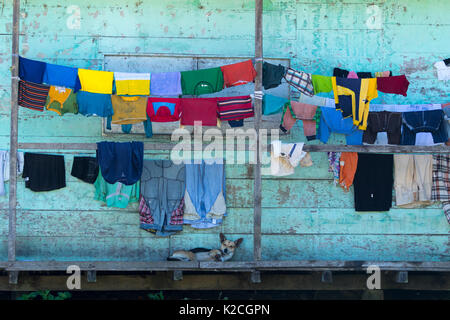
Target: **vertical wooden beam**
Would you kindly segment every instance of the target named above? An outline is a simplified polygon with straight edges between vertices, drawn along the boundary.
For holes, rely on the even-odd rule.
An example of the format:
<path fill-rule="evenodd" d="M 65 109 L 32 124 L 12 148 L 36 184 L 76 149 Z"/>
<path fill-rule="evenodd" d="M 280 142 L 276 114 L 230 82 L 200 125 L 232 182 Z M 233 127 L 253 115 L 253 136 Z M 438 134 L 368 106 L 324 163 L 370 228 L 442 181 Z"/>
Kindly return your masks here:
<path fill-rule="evenodd" d="M 255 115 L 254 120 L 254 126 L 257 138 L 256 147 L 256 163 L 254 166 L 254 230 L 253 234 L 254 242 L 254 260 L 256 261 L 261 260 L 261 216 L 262 212 L 261 207 L 261 195 L 262 191 L 261 186 L 261 170 L 260 147 L 259 134 L 261 123 L 262 105 L 262 101 L 261 97 L 258 93 L 262 91 L 262 59 L 263 55 L 262 48 L 263 44 L 262 33 L 262 20 L 263 0 L 255 0 L 255 65 L 257 73 L 255 81 L 255 94 L 254 111 Z"/>
<path fill-rule="evenodd" d="M 12 42 L 12 55 L 11 78 L 11 102 L 10 125 L 10 171 L 9 194 L 9 224 L 8 247 L 8 261 L 16 261 L 16 217 L 17 195 L 17 157 L 18 135 L 18 107 L 17 103 L 18 97 L 18 89 L 19 59 L 18 55 L 19 51 L 19 28 L 20 0 L 14 0 L 13 7 L 13 19 Z"/>

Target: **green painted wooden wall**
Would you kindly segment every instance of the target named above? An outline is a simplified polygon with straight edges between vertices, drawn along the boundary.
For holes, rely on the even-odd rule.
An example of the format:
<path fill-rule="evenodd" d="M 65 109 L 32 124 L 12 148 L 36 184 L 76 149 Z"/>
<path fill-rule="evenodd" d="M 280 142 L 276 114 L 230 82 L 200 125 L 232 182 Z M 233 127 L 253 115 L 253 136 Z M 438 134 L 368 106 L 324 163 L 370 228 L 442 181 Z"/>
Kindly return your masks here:
<path fill-rule="evenodd" d="M 374 103 L 439 103 L 450 100 L 448 82 L 438 81 L 432 63 L 448 57 L 450 51 L 448 14 L 450 7 L 449 0 L 344 0 L 336 1 L 266 0 L 264 4 L 264 56 L 291 59 L 292 66 L 313 73 L 330 75 L 335 66 L 357 71 L 377 71 L 392 70 L 394 74 L 406 74 L 411 82 L 407 97 L 381 95 Z M 101 69 L 104 54 L 184 54 L 225 57 L 230 56 L 250 56 L 254 54 L 254 0 L 169 0 L 163 1 L 89 0 L 21 0 L 20 54 L 26 57 L 65 65 L 96 69 Z M 334 186 L 325 153 L 314 153 L 314 167 L 298 169 L 294 175 L 281 178 L 263 176 L 262 259 L 385 260 L 450 261 L 449 227 L 438 204 L 424 209 L 393 209 L 388 212 L 356 213 L 353 209 L 353 195 Z M 208 230 L 195 230 L 186 226 L 183 232 L 169 238 L 159 238 L 139 229 L 136 205 L 124 210 L 113 210 L 92 199 L 94 188 L 70 176 L 73 154 L 66 155 L 67 188 L 49 193 L 34 193 L 26 189 L 21 177 L 18 182 L 17 255 L 19 260 L 163 260 L 171 250 L 199 246 L 217 247 L 220 230 L 232 238 L 244 237 L 243 247 L 236 252 L 235 260 L 252 259 L 253 203 L 252 169 L 250 165 L 228 165 L 226 169 L 228 214 L 222 227 Z M 21 108 L 19 114 L 19 141 L 24 142 L 96 142 L 101 140 L 101 119 L 70 115 L 60 118 L 49 112 L 38 113 Z M 0 149 L 9 148 L 10 79 L 12 16 L 12 0 L 0 0 Z M 0 197 L 0 259 L 7 260 L 8 197 Z M 288 141 L 305 141 L 300 125 L 282 139 Z M 146 152 L 146 158 L 168 158 L 168 152 Z M 344 143 L 342 137 L 333 136 L 331 143 Z M 150 141 L 164 141 L 164 137 L 156 137 Z"/>

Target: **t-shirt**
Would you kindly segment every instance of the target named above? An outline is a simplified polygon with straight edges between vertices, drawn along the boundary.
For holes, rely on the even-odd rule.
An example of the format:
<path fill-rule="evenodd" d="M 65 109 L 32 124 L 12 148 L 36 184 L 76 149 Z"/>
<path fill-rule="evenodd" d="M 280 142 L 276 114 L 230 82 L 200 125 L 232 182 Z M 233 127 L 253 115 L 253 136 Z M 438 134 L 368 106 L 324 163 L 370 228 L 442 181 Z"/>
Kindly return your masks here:
<path fill-rule="evenodd" d="M 132 97 L 125 96 L 111 95 L 111 100 L 114 113 L 112 116 L 111 124 L 133 124 L 142 122 L 147 120 L 146 107 L 147 109 L 147 97 L 140 97 L 136 96 Z"/>
<path fill-rule="evenodd" d="M 114 74 L 113 72 L 101 71 L 92 70 L 84 69 L 78 69 L 78 74 L 81 85 L 81 89 L 86 92 L 102 94 L 112 94 Z"/>
<path fill-rule="evenodd" d="M 140 179 L 135 184 L 131 185 L 126 185 L 119 182 L 112 184 L 107 183 L 103 178 L 100 171 L 98 177 L 94 184 L 95 188 L 95 194 L 94 199 L 105 202 L 108 207 L 126 208 L 128 204 L 134 202 L 138 202 L 140 190 Z"/>
<path fill-rule="evenodd" d="M 181 81 L 182 91 L 183 95 L 196 95 L 207 94 L 217 92 L 222 90 L 224 85 L 224 81 L 222 72 L 220 67 L 212 68 L 181 72 Z"/>
<path fill-rule="evenodd" d="M 201 121 L 202 126 L 217 126 L 217 98 L 182 98 L 181 101 L 181 107 L 182 111 L 181 120 L 181 125 L 194 125 L 194 121 Z"/>
<path fill-rule="evenodd" d="M 151 96 L 177 96 L 182 94 L 181 81 L 181 76 L 180 72 L 166 72 L 164 73 L 151 73 L 150 92 Z"/>
<path fill-rule="evenodd" d="M 179 121 L 181 114 L 181 102 L 180 104 L 181 99 L 177 98 L 161 98 L 149 97 L 147 104 L 147 113 L 149 117 L 152 122 L 168 122 Z"/>
<path fill-rule="evenodd" d="M 256 71 L 251 60 L 241 62 L 227 65 L 221 67 L 223 75 L 224 81 L 224 87 L 229 87 L 241 85 L 248 83 L 253 81 L 256 76 Z"/>
<path fill-rule="evenodd" d="M 263 95 L 262 111 L 262 115 L 270 115 L 274 114 L 279 113 L 281 112 L 283 107 L 289 100 L 285 98 L 280 97 L 268 94 Z"/>
<path fill-rule="evenodd" d="M 77 85 L 78 68 L 69 67 L 52 64 L 47 63 L 46 68 L 43 79 L 43 82 L 50 85 L 71 88 L 77 91 L 80 89 Z"/>
<path fill-rule="evenodd" d="M 104 94 L 92 93 L 83 91 L 79 91 L 77 94 L 78 112 L 86 116 L 96 116 L 105 117 L 112 116 L 114 112 L 111 101 L 111 94 Z"/>
<path fill-rule="evenodd" d="M 76 93 L 74 93 L 72 89 L 61 87 L 51 86 L 48 95 L 45 107 L 48 110 L 56 112 L 57 114 L 61 116 L 67 113 L 71 113 L 76 114 L 78 113 L 78 107 Z"/>
<path fill-rule="evenodd" d="M 381 92 L 395 94 L 400 94 L 404 96 L 407 96 L 407 92 L 409 84 L 409 82 L 404 74 L 399 76 L 383 77 L 376 78 L 377 80 L 377 90 Z"/>
<path fill-rule="evenodd" d="M 327 93 L 332 91 L 333 89 L 332 82 L 332 78 L 336 78 L 334 77 L 325 76 L 319 75 L 312 75 L 311 78 L 313 84 L 314 90 L 314 94 L 317 94 L 322 92 Z"/>
<path fill-rule="evenodd" d="M 19 78 L 24 81 L 32 82 L 40 85 L 43 81 L 44 74 L 46 66 L 45 62 L 38 61 L 25 58 L 19 56 Z"/>
<path fill-rule="evenodd" d="M 262 84 L 265 90 L 269 89 L 274 88 L 280 85 L 284 75 L 285 75 L 286 71 L 285 67 L 280 64 L 279 65 L 275 65 L 267 62 L 263 62 L 263 73 Z"/>
<path fill-rule="evenodd" d="M 150 93 L 150 77 L 151 77 L 150 73 L 129 73 L 115 72 L 114 74 L 116 89 L 116 95 L 144 95 L 148 96 Z"/>

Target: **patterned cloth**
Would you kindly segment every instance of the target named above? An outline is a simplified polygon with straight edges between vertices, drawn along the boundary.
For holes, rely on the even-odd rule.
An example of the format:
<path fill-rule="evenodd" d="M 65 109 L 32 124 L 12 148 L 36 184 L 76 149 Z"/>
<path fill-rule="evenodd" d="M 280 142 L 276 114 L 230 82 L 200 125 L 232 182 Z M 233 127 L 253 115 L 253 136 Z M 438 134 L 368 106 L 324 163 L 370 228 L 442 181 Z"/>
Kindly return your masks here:
<path fill-rule="evenodd" d="M 446 217 L 449 224 L 450 224 L 450 176 L 449 172 L 450 168 L 450 155 L 446 154 L 440 154 L 438 155 L 433 155 L 433 179 L 432 194 L 431 196 L 432 200 L 439 201 L 443 203 L 444 213 Z"/>
<path fill-rule="evenodd" d="M 309 96 L 313 96 L 314 94 L 314 88 L 312 82 L 311 75 L 302 71 L 297 71 L 291 68 L 287 68 L 286 75 L 285 73 L 284 77 L 288 84 L 289 84 L 298 90 L 302 93 Z"/>
<path fill-rule="evenodd" d="M 43 111 L 45 106 L 50 86 L 28 82 L 20 79 L 18 89 L 18 105 L 37 111 Z"/>
<path fill-rule="evenodd" d="M 334 184 L 335 186 L 339 184 L 340 176 L 340 161 L 341 153 L 339 152 L 327 152 L 328 156 L 329 166 L 328 172 L 332 172 L 333 174 L 334 180 Z"/>
<path fill-rule="evenodd" d="M 154 224 L 154 221 L 152 213 L 144 198 L 141 195 L 139 203 L 139 210 L 140 220 L 141 224 Z M 171 213 L 170 222 L 171 225 L 183 225 L 184 202 L 184 198 L 180 202 L 178 207 Z M 157 229 L 143 229 L 153 233 L 157 233 Z"/>

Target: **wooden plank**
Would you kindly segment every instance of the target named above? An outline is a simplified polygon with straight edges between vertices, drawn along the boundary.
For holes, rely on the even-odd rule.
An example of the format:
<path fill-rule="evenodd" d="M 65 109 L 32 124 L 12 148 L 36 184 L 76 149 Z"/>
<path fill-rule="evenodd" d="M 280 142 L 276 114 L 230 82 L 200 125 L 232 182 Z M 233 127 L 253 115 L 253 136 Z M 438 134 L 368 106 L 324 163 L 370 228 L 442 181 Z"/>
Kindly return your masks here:
<path fill-rule="evenodd" d="M 262 244 L 263 260 L 311 260 L 315 259 L 326 260 L 350 260 L 389 261 L 438 261 L 449 263 L 450 259 L 449 248 L 448 243 L 449 239 L 449 235 L 364 235 L 344 234 L 340 235 L 332 234 L 325 234 L 311 235 L 307 234 L 297 235 L 262 235 Z"/>
<path fill-rule="evenodd" d="M 263 0 L 255 0 L 255 59 L 257 75 L 255 79 L 255 85 L 254 89 L 255 93 L 254 108 L 255 111 L 254 126 L 257 138 L 256 149 L 256 163 L 254 166 L 254 188 L 253 192 L 254 217 L 253 222 L 254 226 L 253 235 L 253 247 L 254 253 L 253 258 L 256 262 L 261 259 L 261 217 L 262 213 L 261 209 L 262 197 L 261 166 L 260 151 L 259 153 L 261 143 L 259 134 L 260 132 L 262 108 L 262 99 L 258 98 L 258 96 L 262 91 L 262 69 L 263 47 Z"/>
<path fill-rule="evenodd" d="M 407 261 L 403 262 L 389 261 L 346 261 L 338 260 L 334 261 L 320 260 L 302 260 L 294 261 L 290 260 L 282 261 L 243 261 L 221 262 L 191 262 L 169 261 L 77 261 L 66 260 L 68 261 L 20 261 L 4 263 L 0 265 L 5 271 L 65 271 L 69 265 L 77 265 L 81 271 L 96 270 L 97 272 L 106 271 L 111 271 L 115 272 L 124 271 L 168 271 L 172 270 L 199 271 L 248 271 L 256 269 L 262 271 L 315 271 L 319 272 L 329 270 L 336 272 L 341 271 L 366 271 L 369 266 L 378 266 L 381 271 L 400 271 L 423 272 L 450 272 L 450 262 L 431 262 Z"/>
<path fill-rule="evenodd" d="M 262 273 L 262 283 L 254 283 L 250 282 L 250 273 L 204 274 L 183 273 L 183 281 L 173 281 L 170 272 L 157 272 L 156 274 L 122 275 L 109 275 L 98 274 L 96 283 L 89 283 L 83 276 L 81 280 L 81 291 L 124 291 L 137 290 L 141 291 L 166 290 L 279 290 L 287 291 L 298 290 L 365 290 L 368 274 L 359 274 L 337 273 L 333 275 L 333 284 L 321 283 L 319 273 L 305 274 L 294 274 Z M 396 283 L 393 278 L 393 274 L 388 272 L 382 272 L 382 289 L 421 290 L 439 291 L 450 290 L 450 277 L 449 273 L 429 274 L 410 274 L 409 283 L 405 284 Z M 39 275 L 22 273 L 17 285 L 9 285 L 7 276 L 0 276 L 0 291 L 37 291 L 42 290 L 67 291 L 67 275 Z"/>
<path fill-rule="evenodd" d="M 13 27 L 12 38 L 12 47 L 11 88 L 11 103 L 10 126 L 10 165 L 9 210 L 9 226 L 8 249 L 8 261 L 16 261 L 16 217 L 17 195 L 17 171 L 18 127 L 18 107 L 17 103 L 18 97 L 18 85 L 19 63 L 19 56 L 18 58 L 19 48 L 20 0 L 14 0 L 13 5 L 13 19 L 12 23 Z"/>

